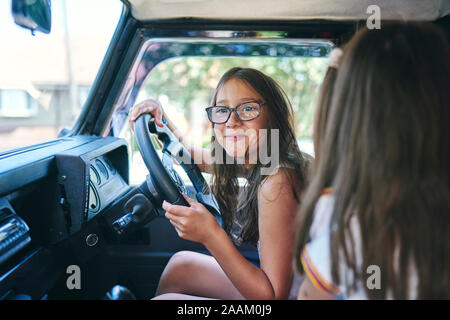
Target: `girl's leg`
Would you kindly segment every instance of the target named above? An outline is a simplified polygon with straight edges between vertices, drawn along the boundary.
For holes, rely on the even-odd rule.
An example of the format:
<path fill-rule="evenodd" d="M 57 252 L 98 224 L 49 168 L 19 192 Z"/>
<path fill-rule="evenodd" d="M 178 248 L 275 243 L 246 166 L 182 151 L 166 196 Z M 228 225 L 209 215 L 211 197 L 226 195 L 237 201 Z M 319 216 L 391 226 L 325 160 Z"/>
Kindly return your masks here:
<path fill-rule="evenodd" d="M 189 251 L 180 251 L 173 255 L 163 272 L 157 289 L 156 296 L 170 293 L 173 294 L 179 294 L 217 299 L 244 299 L 220 267 L 215 258 L 207 255 Z M 173 298 L 178 298 L 170 294 L 166 299 Z M 180 299 L 189 299 L 189 297 L 185 296 Z"/>
<path fill-rule="evenodd" d="M 152 300 L 213 300 L 215 299 L 209 298 L 196 296 L 183 294 L 175 293 L 168 293 L 160 295 L 154 297 Z"/>

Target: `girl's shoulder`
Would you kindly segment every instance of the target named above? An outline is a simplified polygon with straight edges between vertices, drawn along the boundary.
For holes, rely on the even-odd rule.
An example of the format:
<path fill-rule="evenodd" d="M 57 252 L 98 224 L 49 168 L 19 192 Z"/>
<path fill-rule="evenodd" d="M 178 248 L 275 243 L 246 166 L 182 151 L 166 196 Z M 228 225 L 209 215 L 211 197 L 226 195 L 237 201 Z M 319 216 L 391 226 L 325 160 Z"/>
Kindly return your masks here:
<path fill-rule="evenodd" d="M 266 198 L 272 198 L 273 195 L 277 195 L 281 192 L 288 192 L 291 188 L 291 183 L 289 175 L 285 170 L 279 170 L 283 167 L 278 167 L 275 172 L 272 173 L 265 178 L 260 185 L 258 191 L 258 196 L 262 196 Z"/>
<path fill-rule="evenodd" d="M 313 239 L 327 232 L 331 227 L 331 219 L 333 211 L 334 205 L 333 189 L 330 188 L 323 189 L 320 197 L 316 204 L 313 215 L 313 221 L 310 228 L 310 237 Z"/>
<path fill-rule="evenodd" d="M 277 198 L 272 195 L 278 195 L 282 193 L 291 195 L 295 201 L 299 203 L 302 195 L 304 185 L 304 181 L 299 177 L 294 164 L 285 162 L 283 162 L 276 165 L 273 169 L 263 180 L 259 187 L 258 196 L 264 196 L 267 198 Z"/>
<path fill-rule="evenodd" d="M 277 164 L 265 169 L 265 175 L 272 175 L 277 174 L 280 170 L 289 173 L 287 174 L 292 174 L 299 169 L 302 171 L 305 176 L 306 176 L 314 160 L 312 156 L 304 152 L 301 152 L 302 156 L 302 159 L 298 159 L 295 161 L 290 162 L 288 161 L 284 161 L 277 163 Z"/>

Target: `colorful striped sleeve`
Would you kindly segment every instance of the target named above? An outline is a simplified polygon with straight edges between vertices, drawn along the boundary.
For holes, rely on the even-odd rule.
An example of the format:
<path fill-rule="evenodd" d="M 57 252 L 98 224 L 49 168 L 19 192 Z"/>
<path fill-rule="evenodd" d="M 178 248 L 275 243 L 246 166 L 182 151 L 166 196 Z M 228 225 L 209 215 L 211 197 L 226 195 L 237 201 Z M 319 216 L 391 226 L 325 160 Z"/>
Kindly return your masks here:
<path fill-rule="evenodd" d="M 322 190 L 321 196 L 325 196 L 330 195 L 331 197 L 333 190 L 333 188 L 326 188 Z"/>
<path fill-rule="evenodd" d="M 319 272 L 319 268 L 323 269 L 329 266 L 329 263 L 325 262 L 323 263 L 321 268 L 314 262 L 309 253 L 307 248 L 305 247 L 301 254 L 301 262 L 306 275 L 313 285 L 318 289 L 328 294 L 336 296 L 340 296 L 340 291 L 337 287 L 333 285 L 329 276 L 328 272 L 320 271 Z"/>
<path fill-rule="evenodd" d="M 307 277 L 316 288 L 328 294 L 341 297 L 340 290 L 333 283 L 331 273 L 330 233 L 330 225 L 331 217 L 334 205 L 334 200 L 331 188 L 325 188 L 317 202 L 314 212 L 314 218 L 310 230 L 310 236 L 311 240 L 304 248 L 301 253 L 301 263 Z"/>

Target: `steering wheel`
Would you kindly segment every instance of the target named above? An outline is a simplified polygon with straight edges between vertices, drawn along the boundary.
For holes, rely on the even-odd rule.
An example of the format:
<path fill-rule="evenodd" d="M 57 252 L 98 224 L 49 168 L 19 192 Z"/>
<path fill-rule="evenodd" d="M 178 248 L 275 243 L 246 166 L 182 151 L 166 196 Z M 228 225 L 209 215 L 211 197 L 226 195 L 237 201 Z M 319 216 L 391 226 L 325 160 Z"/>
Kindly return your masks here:
<path fill-rule="evenodd" d="M 178 173 L 174 169 L 174 158 L 179 163 L 186 173 L 192 183 L 196 193 L 196 200 L 204 205 L 211 213 L 217 217 L 221 215 L 219 207 L 209 185 L 205 180 L 198 167 L 194 162 L 190 154 L 167 126 L 164 118 L 162 119 L 165 126 L 161 127 L 157 126 L 152 115 L 147 113 L 139 116 L 135 122 L 134 129 L 138 147 L 149 173 L 147 177 L 147 185 L 156 202 L 155 206 L 160 209 L 163 199 L 173 204 L 187 206 L 189 205 L 181 193 L 187 193 L 185 185 Z M 151 138 L 151 133 L 156 134 L 158 138 L 163 144 L 162 153 L 162 157 L 160 157 L 156 150 L 155 141 Z"/>

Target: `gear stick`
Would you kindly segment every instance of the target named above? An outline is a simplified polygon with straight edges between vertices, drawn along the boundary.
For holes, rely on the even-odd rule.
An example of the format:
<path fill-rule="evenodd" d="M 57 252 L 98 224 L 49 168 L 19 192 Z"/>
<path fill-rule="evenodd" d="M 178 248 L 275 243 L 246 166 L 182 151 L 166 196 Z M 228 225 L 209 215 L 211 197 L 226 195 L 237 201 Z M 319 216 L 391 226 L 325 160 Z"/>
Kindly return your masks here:
<path fill-rule="evenodd" d="M 104 300 L 136 300 L 136 298 L 132 292 L 128 289 L 125 287 L 119 285 L 115 285 L 111 290 L 107 292 L 104 298 Z"/>
<path fill-rule="evenodd" d="M 154 208 L 152 204 L 144 195 L 140 194 L 136 194 L 130 199 L 126 202 L 124 206 L 124 210 L 127 214 L 113 222 L 113 227 L 118 234 L 122 234 L 126 227 L 132 222 L 138 224 L 144 222 L 152 212 Z"/>

